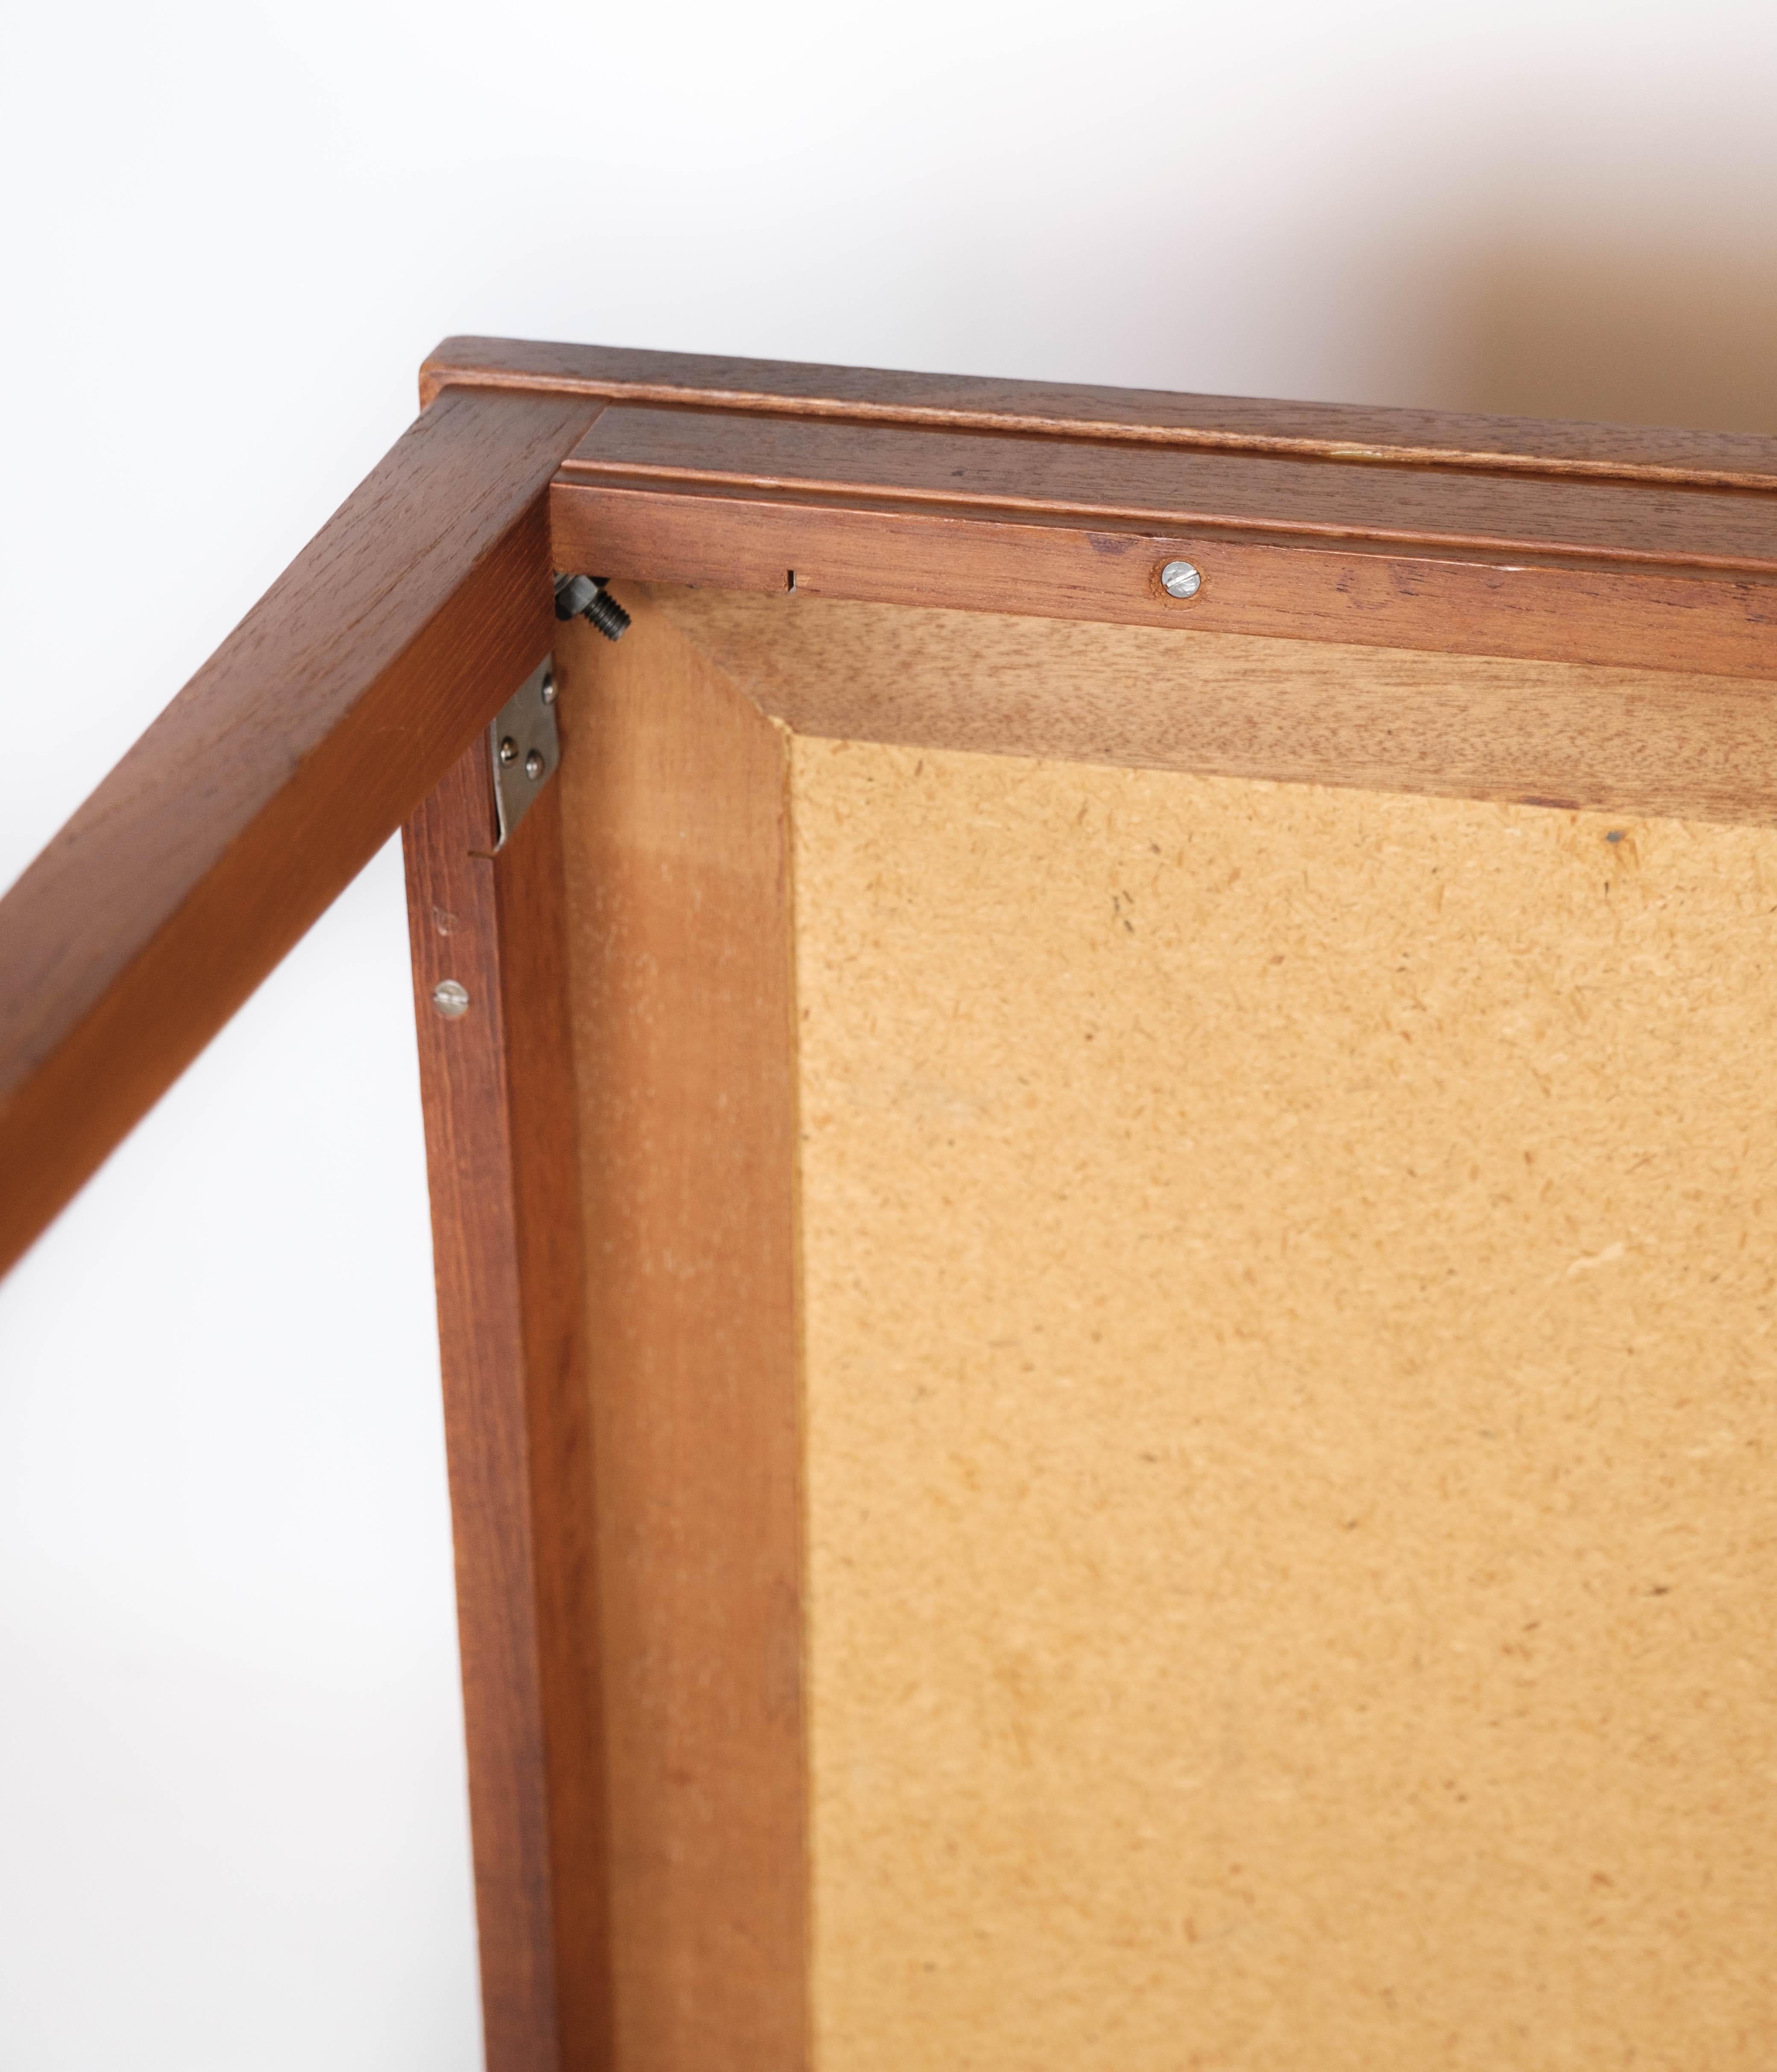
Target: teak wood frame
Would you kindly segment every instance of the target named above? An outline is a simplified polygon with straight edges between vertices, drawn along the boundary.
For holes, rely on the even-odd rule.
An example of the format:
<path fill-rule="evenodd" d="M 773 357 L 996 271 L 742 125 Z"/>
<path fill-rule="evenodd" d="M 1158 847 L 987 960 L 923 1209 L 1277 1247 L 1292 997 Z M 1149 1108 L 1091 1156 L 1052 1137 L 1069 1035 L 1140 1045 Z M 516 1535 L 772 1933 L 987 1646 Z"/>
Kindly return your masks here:
<path fill-rule="evenodd" d="M 665 761 L 708 801 L 703 857 L 731 852 L 751 909 L 685 919 L 656 891 L 633 891 L 623 919 L 670 950 L 679 1005 L 718 1002 L 676 1050 L 611 1057 L 658 1118 L 690 1104 L 716 1042 L 751 1059 L 746 1116 L 727 1145 L 685 1125 L 671 1193 L 649 1194 L 651 1153 L 611 1108 L 608 1187 L 668 1221 L 736 1191 L 754 1214 L 723 1244 L 725 1319 L 619 1314 L 635 1286 L 616 1270 L 589 1315 L 582 1233 L 622 1248 L 580 1196 L 560 784 L 496 856 L 483 738 L 490 717 L 555 641 L 550 571 L 1465 657 L 1453 695 L 1407 680 L 1368 695 L 1334 668 L 1273 692 L 1047 713 L 965 687 L 943 709 L 889 709 L 858 696 L 792 718 L 819 732 L 1768 824 L 1777 787 L 1777 441 L 859 372 L 457 339 L 425 364 L 422 417 L 0 903 L 0 1266 L 9 1264 L 393 829 L 405 828 L 454 1510 L 487 2054 L 492 2072 L 669 2061 L 675 2038 L 619 2051 L 609 1979 L 614 1900 L 599 1618 L 594 1351 L 630 1333 L 681 1334 L 660 1387 L 689 1388 L 698 1345 L 740 1319 L 739 1361 L 794 1376 L 788 1088 L 768 978 L 704 986 L 742 926 L 763 971 L 781 948 L 783 884 L 770 752 L 738 717 L 695 738 L 709 702 L 631 685 L 612 761 L 583 795 L 612 816 L 611 872 L 624 871 L 620 824 Z M 809 2050 L 799 1969 L 806 1900 L 797 1854 L 794 1433 L 754 1463 L 765 1509 L 723 1471 L 718 1405 L 691 1552 L 701 1560 L 757 1534 L 756 1625 L 726 1641 L 726 1710 L 689 1727 L 752 1823 L 709 1872 L 671 1961 L 697 1972 L 683 2062 L 796 2065 Z M 446 1022 L 426 1002 L 442 976 L 467 985 L 475 1011 Z M 1168 598 L 1158 571 L 1178 557 L 1203 572 L 1195 599 Z M 1486 657 L 1553 664 L 1529 698 Z M 761 1911 L 735 1934 L 741 1888 Z"/>

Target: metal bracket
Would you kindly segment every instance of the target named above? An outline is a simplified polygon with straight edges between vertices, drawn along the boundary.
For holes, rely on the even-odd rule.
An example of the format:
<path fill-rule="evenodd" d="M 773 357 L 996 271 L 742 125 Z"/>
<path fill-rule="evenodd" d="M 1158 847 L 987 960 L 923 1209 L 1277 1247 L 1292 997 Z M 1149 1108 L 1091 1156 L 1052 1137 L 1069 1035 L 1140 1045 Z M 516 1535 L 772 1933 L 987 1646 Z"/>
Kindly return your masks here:
<path fill-rule="evenodd" d="M 497 820 L 496 851 L 504 846 L 537 796 L 556 771 L 560 758 L 553 660 L 551 656 L 530 675 L 491 724 L 488 739 Z"/>

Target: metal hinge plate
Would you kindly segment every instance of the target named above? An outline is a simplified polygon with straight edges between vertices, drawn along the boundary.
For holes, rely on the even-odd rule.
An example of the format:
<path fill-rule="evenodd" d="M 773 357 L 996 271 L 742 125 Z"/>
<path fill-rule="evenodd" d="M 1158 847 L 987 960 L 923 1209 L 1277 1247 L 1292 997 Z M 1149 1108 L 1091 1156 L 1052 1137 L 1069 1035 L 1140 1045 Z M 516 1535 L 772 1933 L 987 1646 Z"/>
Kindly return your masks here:
<path fill-rule="evenodd" d="M 504 845 L 539 793 L 553 775 L 560 761 L 553 656 L 545 659 L 501 710 L 491 726 L 488 737 L 497 820 L 496 851 Z"/>

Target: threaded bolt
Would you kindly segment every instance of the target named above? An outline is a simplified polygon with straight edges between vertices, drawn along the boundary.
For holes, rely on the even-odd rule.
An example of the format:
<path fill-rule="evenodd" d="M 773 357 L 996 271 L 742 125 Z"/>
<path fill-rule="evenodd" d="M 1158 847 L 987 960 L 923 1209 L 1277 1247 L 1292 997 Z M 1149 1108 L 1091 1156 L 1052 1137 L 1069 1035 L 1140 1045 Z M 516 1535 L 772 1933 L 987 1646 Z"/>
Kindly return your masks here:
<path fill-rule="evenodd" d="M 606 590 L 599 590 L 583 610 L 582 616 L 611 641 L 619 639 L 631 623 L 630 615 Z"/>
<path fill-rule="evenodd" d="M 607 638 L 615 642 L 621 638 L 631 623 L 629 614 L 607 591 L 604 578 L 578 574 L 557 576 L 555 584 L 555 604 L 557 619 L 565 621 L 578 615 L 584 618 Z"/>

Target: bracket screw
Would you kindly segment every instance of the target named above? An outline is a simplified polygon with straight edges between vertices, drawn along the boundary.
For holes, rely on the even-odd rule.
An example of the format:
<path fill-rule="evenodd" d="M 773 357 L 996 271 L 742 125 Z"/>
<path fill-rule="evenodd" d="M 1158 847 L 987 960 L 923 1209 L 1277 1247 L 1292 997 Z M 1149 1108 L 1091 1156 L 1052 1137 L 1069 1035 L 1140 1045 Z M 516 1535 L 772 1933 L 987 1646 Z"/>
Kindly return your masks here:
<path fill-rule="evenodd" d="M 431 1000 L 435 1010 L 443 1018 L 448 1019 L 459 1018 L 467 1012 L 470 1004 L 470 997 L 466 989 L 455 979 L 446 979 L 439 982 L 432 991 Z"/>
<path fill-rule="evenodd" d="M 545 670 L 541 685 L 541 702 L 546 706 L 552 706 L 557 701 L 557 692 L 552 668 Z"/>
<path fill-rule="evenodd" d="M 510 765 L 517 759 L 518 746 L 514 737 L 508 735 L 501 739 L 499 747 L 500 760 L 503 765 Z"/>
<path fill-rule="evenodd" d="M 1197 568 L 1187 561 L 1174 560 L 1166 564 L 1160 571 L 1160 581 L 1162 587 L 1170 597 L 1186 600 L 1195 595 L 1202 586 L 1202 577 Z"/>
<path fill-rule="evenodd" d="M 619 639 L 631 623 L 629 614 L 607 592 L 605 578 L 579 574 L 557 575 L 555 583 L 555 602 L 557 618 L 563 621 L 581 615 L 611 641 Z"/>
<path fill-rule="evenodd" d="M 524 766 L 527 777 L 534 782 L 541 779 L 545 769 L 545 759 L 541 751 L 533 748 L 527 754 Z"/>

